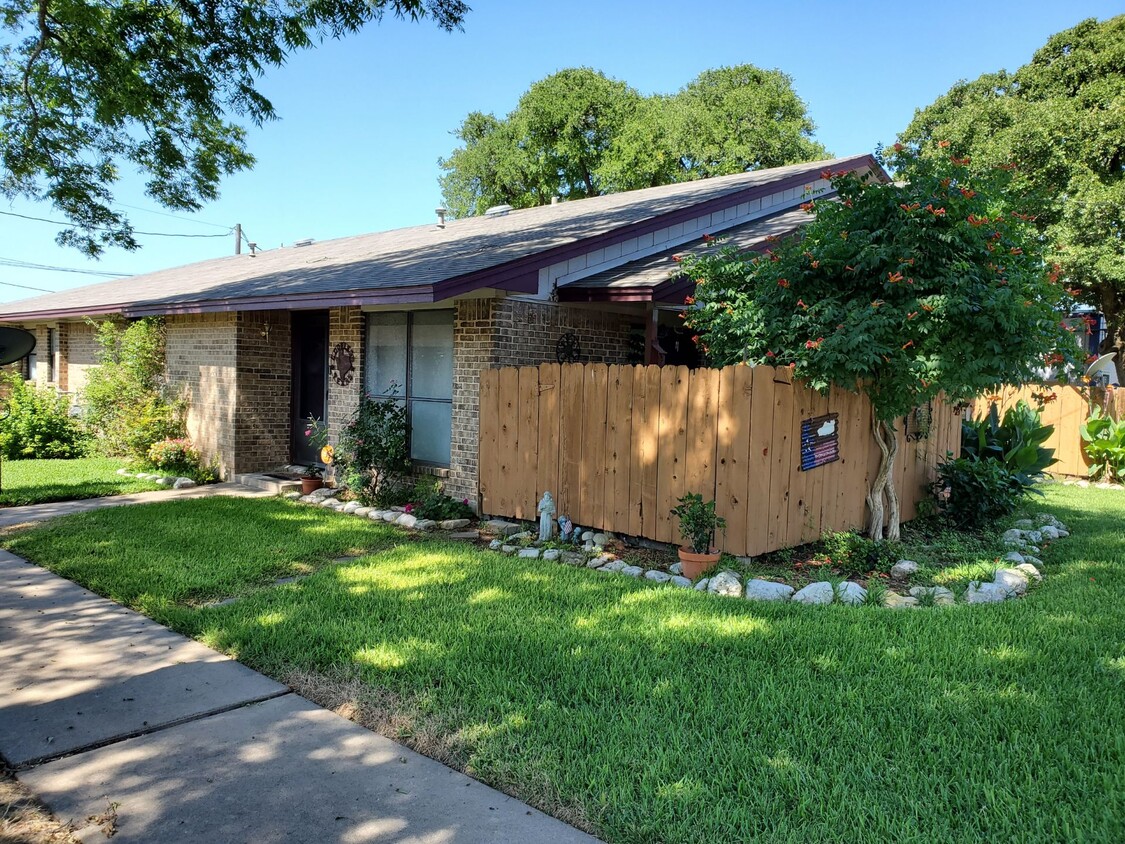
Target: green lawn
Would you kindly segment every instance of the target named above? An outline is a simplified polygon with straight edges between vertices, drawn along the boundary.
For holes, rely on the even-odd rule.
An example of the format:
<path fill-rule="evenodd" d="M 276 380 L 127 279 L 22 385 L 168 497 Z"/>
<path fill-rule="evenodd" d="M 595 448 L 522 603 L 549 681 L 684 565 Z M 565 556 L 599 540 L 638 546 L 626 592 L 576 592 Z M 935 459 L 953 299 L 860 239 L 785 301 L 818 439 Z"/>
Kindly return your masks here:
<path fill-rule="evenodd" d="M 393 542 L 386 529 L 351 517 L 261 500 L 187 501 L 70 517 L 10 540 L 12 550 L 149 613 L 273 676 L 294 678 L 327 703 L 355 696 L 357 717 L 613 842 L 842 841 L 1125 841 L 1125 492 L 1052 487 L 1045 503 L 1074 533 L 1045 551 L 1046 583 L 1018 602 L 894 611 L 871 607 L 759 605 L 437 542 Z M 297 562 L 315 565 L 365 537 L 386 550 L 287 585 L 250 591 Z M 239 591 L 245 598 L 220 608 L 195 608 L 174 602 Z"/>
<path fill-rule="evenodd" d="M 13 506 L 100 497 L 162 488 L 150 482 L 115 474 L 124 464 L 122 460 L 110 458 L 82 458 L 69 460 L 4 460 L 0 472 L 0 506 Z"/>

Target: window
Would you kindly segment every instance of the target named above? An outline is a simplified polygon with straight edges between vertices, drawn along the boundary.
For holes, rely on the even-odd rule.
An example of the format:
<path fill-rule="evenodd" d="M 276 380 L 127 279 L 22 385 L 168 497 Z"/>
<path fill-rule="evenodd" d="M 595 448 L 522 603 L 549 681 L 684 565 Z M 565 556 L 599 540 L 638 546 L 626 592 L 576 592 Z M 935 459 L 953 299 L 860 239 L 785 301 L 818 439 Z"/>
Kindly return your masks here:
<path fill-rule="evenodd" d="M 453 310 L 376 313 L 368 314 L 366 352 L 366 392 L 376 398 L 394 396 L 406 404 L 410 428 L 410 449 L 412 459 L 426 464 L 448 466 L 450 461 L 453 367 Z"/>
<path fill-rule="evenodd" d="M 26 358 L 27 372 L 27 380 L 36 381 L 38 376 L 37 369 L 37 350 L 33 349 Z"/>
<path fill-rule="evenodd" d="M 59 339 L 57 329 L 50 328 L 47 330 L 48 372 L 47 381 L 50 383 L 57 383 L 58 379 L 59 361 Z"/>

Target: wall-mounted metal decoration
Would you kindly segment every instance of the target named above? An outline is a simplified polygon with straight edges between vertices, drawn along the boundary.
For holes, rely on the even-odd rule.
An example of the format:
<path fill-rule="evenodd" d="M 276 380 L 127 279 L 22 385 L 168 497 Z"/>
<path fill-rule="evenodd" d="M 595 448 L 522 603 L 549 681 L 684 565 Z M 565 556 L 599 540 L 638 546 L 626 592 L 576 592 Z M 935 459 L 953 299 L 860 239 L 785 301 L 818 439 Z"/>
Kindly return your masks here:
<path fill-rule="evenodd" d="M 355 356 L 352 347 L 347 343 L 338 343 L 333 348 L 330 355 L 330 366 L 333 377 L 336 383 L 341 386 L 347 386 L 351 384 L 355 375 Z"/>
<path fill-rule="evenodd" d="M 904 417 L 904 424 L 905 438 L 909 441 L 917 441 L 929 438 L 932 427 L 932 402 L 928 402 L 915 408 Z"/>
<path fill-rule="evenodd" d="M 800 445 L 801 471 L 807 471 L 839 460 L 839 435 L 838 414 L 833 413 L 801 421 L 801 441 Z"/>
<path fill-rule="evenodd" d="M 568 331 L 559 338 L 556 344 L 556 357 L 558 363 L 574 363 L 579 361 L 581 354 L 581 347 L 577 335 L 572 331 Z"/>

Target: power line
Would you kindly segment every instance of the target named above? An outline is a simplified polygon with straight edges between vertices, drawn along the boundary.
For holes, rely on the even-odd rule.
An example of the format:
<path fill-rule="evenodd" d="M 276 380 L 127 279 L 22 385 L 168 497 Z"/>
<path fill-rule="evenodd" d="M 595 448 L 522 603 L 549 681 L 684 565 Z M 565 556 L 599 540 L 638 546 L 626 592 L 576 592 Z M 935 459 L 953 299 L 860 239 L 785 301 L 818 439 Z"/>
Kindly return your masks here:
<path fill-rule="evenodd" d="M 72 273 L 108 277 L 123 277 L 128 276 L 132 274 L 117 272 L 39 264 L 6 257 L 0 257 L 0 266 L 6 266 L 21 269 L 28 269 Z M 57 292 L 52 290 L 46 292 Z"/>
<path fill-rule="evenodd" d="M 62 222 L 44 218 L 5 211 L 0 211 L 0 215 L 10 216 L 32 221 L 48 223 L 58 226 L 76 228 L 87 228 L 96 230 L 113 231 L 109 227 L 93 225 L 88 227 L 73 223 Z M 200 234 L 157 232 L 133 230 L 132 234 L 148 236 L 191 238 L 212 238 L 225 237 L 234 231 L 232 226 L 224 232 L 219 234 Z"/>
<path fill-rule="evenodd" d="M 147 213 L 162 216 L 174 219 L 178 219 L 202 225 L 223 229 L 228 233 L 231 231 L 231 227 L 202 220 L 195 219 L 184 215 L 165 212 L 155 210 L 120 202 L 115 205 Z"/>
<path fill-rule="evenodd" d="M 49 289 L 13 283 L 11 282 L 0 281 L 0 285 L 1 285 L 40 292 L 50 293 L 59 292 Z"/>

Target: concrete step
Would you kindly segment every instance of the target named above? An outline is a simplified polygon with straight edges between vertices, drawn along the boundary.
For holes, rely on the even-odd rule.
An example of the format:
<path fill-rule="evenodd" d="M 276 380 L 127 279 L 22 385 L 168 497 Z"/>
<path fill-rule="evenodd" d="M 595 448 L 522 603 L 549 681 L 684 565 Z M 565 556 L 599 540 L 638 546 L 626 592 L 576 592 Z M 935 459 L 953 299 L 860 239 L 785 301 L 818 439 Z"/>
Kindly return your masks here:
<path fill-rule="evenodd" d="M 237 483 L 276 494 L 282 494 L 288 492 L 301 490 L 301 482 L 299 477 L 294 473 L 282 471 L 270 472 L 248 473 L 234 475 L 232 480 Z"/>

